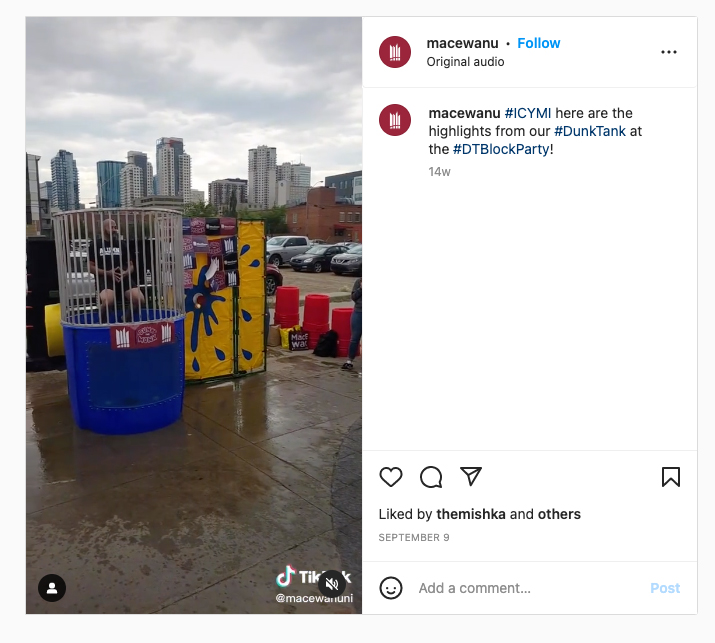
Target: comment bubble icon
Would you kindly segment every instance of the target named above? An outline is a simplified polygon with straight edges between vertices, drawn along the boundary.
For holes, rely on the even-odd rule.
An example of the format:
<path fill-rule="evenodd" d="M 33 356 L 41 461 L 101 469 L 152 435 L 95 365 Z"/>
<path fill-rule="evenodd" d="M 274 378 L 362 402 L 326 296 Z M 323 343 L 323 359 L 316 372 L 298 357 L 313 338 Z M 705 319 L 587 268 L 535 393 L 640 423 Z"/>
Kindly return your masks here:
<path fill-rule="evenodd" d="M 442 488 L 442 473 L 437 467 L 429 466 L 422 470 L 420 476 L 420 480 L 423 485 L 428 488 Z"/>

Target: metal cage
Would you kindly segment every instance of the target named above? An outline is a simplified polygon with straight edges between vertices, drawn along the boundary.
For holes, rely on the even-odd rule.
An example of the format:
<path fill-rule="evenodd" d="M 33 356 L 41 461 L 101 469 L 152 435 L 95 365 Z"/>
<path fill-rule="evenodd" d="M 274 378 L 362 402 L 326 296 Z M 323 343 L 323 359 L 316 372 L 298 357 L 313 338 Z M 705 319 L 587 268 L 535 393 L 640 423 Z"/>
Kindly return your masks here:
<path fill-rule="evenodd" d="M 69 395 L 75 421 L 80 428 L 107 434 L 127 434 L 154 430 L 175 422 L 181 416 L 184 388 L 184 328 L 185 306 L 182 257 L 182 218 L 179 212 L 157 209 L 94 209 L 59 213 L 53 216 L 60 291 L 60 319 L 67 365 Z"/>
<path fill-rule="evenodd" d="M 180 212 L 160 209 L 93 209 L 56 213 L 53 217 L 58 270 L 61 308 L 61 321 L 64 325 L 101 327 L 120 323 L 129 324 L 155 320 L 173 321 L 184 316 L 183 269 L 181 257 L 182 239 L 182 218 Z M 118 238 L 108 239 L 108 227 L 116 227 Z M 109 258 L 101 253 L 109 242 L 114 250 Z M 116 271 L 127 274 L 117 279 L 110 273 Z"/>

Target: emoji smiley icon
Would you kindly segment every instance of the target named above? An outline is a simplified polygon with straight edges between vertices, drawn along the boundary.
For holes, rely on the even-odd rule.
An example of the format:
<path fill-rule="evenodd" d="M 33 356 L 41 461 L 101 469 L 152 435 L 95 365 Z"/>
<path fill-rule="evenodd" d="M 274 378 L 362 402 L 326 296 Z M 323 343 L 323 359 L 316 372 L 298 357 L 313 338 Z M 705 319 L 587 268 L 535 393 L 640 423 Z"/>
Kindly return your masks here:
<path fill-rule="evenodd" d="M 395 577 L 387 577 L 380 582 L 380 592 L 383 597 L 389 600 L 393 600 L 397 598 L 401 595 L 403 589 L 401 581 Z"/>

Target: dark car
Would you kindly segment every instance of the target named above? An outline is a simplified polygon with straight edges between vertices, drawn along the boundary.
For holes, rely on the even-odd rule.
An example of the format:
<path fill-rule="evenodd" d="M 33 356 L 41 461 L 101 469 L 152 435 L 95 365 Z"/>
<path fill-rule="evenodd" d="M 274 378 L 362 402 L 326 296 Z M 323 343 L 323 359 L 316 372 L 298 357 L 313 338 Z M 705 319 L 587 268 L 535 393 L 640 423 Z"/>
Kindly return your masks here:
<path fill-rule="evenodd" d="M 266 265 L 266 277 L 265 279 L 266 295 L 271 296 L 275 295 L 277 288 L 283 285 L 283 277 L 279 269 L 270 263 Z"/>
<path fill-rule="evenodd" d="M 326 245 L 314 245 L 305 253 L 294 257 L 290 260 L 291 266 L 295 271 L 308 271 L 317 273 L 330 270 L 332 258 L 338 255 L 347 252 L 348 248 L 344 244 Z"/>
<path fill-rule="evenodd" d="M 362 275 L 362 245 L 357 245 L 348 249 L 344 254 L 336 255 L 333 259 L 331 265 L 332 272 L 338 275 L 347 274 Z"/>

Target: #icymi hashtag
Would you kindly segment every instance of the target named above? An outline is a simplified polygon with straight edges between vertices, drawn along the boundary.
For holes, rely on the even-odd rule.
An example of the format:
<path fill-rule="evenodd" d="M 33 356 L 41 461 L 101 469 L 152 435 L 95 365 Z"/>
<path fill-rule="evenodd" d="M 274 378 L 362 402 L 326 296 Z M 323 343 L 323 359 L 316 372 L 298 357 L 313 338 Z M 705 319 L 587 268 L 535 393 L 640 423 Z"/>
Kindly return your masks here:
<path fill-rule="evenodd" d="M 535 145 L 513 144 L 506 145 L 484 144 L 454 144 L 452 151 L 453 154 L 462 155 L 517 155 L 521 154 L 528 155 L 536 155 L 544 157 L 553 153 L 553 145 Z M 447 149 L 447 153 L 449 153 L 446 146 L 442 149 Z"/>

